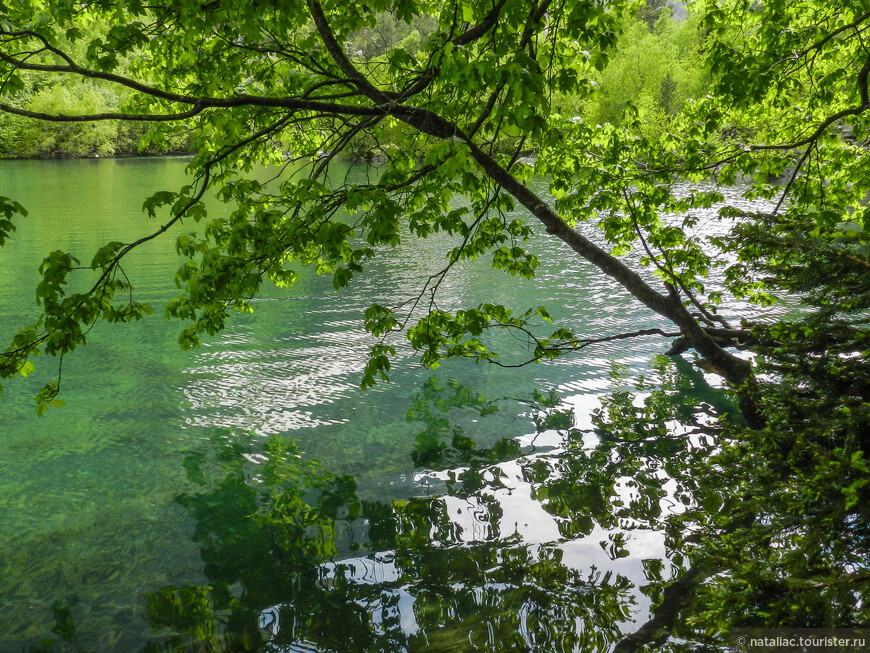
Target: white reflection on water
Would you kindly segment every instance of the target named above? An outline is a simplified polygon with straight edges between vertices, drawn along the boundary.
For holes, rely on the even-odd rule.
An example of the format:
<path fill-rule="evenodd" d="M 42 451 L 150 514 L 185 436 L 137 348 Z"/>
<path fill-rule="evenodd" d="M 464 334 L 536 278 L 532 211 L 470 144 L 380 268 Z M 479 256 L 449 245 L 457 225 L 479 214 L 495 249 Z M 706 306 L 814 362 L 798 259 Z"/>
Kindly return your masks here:
<path fill-rule="evenodd" d="M 185 373 L 189 378 L 182 391 L 188 406 L 185 422 L 189 427 L 234 428 L 270 434 L 344 424 L 352 414 L 352 403 L 375 400 L 373 395 L 359 400 L 358 387 L 371 345 L 377 342 L 362 329 L 364 308 L 374 302 L 392 306 L 418 293 L 429 275 L 443 267 L 445 254 L 456 243 L 443 233 L 422 241 L 407 238 L 398 247 L 386 249 L 371 261 L 369 270 L 338 294 L 332 290 L 330 277 L 302 277 L 300 294 L 265 292 L 266 297 L 254 301 L 256 314 L 232 320 L 226 332 L 206 341 Z M 535 235 L 529 245 L 541 261 L 534 280 L 507 279 L 504 273 L 492 270 L 488 260 L 465 261 L 455 267 L 439 287 L 438 308 L 449 310 L 472 307 L 483 301 L 498 301 L 519 312 L 542 304 L 556 317 L 557 325 L 572 327 L 580 337 L 600 337 L 643 328 L 674 329 L 669 323 L 630 298 L 624 289 L 579 258 L 565 244 L 544 235 Z M 669 343 L 656 336 L 604 343 L 548 363 L 544 374 L 531 372 L 531 368 L 488 374 L 476 369 L 474 387 L 483 391 L 491 384 L 502 386 L 508 373 L 512 387 L 531 386 L 541 376 L 563 395 L 600 394 L 614 388 L 608 373 L 614 360 L 619 360 L 631 376 L 646 373 L 652 355 L 666 350 Z M 414 353 L 400 336 L 391 341 L 400 351 L 391 376 L 406 394 L 421 376 L 412 370 Z M 732 221 L 719 219 L 716 206 L 692 211 L 697 220 L 694 230 L 702 239 L 726 233 Z M 528 357 L 520 342 L 508 336 L 494 336 L 494 341 L 508 363 Z M 727 203 L 748 210 L 762 210 L 766 203 L 742 199 L 742 188 L 723 189 Z M 735 302 L 726 309 L 726 316 L 733 319 L 751 309 L 748 303 Z M 707 281 L 708 291 L 722 288 L 722 271 L 715 268 Z M 591 224 L 582 224 L 579 229 L 599 243 L 603 239 Z M 714 189 L 701 184 L 683 186 L 683 192 Z M 650 269 L 635 265 L 644 278 L 652 278 Z M 680 221 L 681 216 L 666 216 L 666 220 Z M 751 306 L 754 316 L 760 308 Z"/>
<path fill-rule="evenodd" d="M 564 453 L 565 433 L 551 430 L 516 438 L 524 444 L 553 449 L 528 453 L 516 459 L 494 464 L 479 472 L 484 486 L 469 496 L 442 496 L 432 499 L 444 506 L 436 512 L 447 519 L 432 524 L 429 534 L 430 546 L 449 550 L 491 544 L 499 550 L 497 557 L 514 556 L 522 549 L 529 567 L 553 560 L 583 581 L 567 590 L 580 593 L 602 591 L 619 586 L 621 579 L 630 582 L 631 594 L 621 604 L 621 611 L 613 626 L 625 636 L 651 617 L 651 598 L 639 589 L 651 582 L 644 564 L 650 560 L 662 561 L 662 578 L 672 575 L 664 533 L 622 519 L 618 528 L 606 529 L 596 525 L 588 534 L 568 539 L 560 533 L 558 519 L 544 509 L 546 501 L 534 496 L 535 485 L 527 480 L 522 467 L 532 465 L 536 459 L 547 461 Z M 402 553 L 388 549 L 320 564 L 319 584 L 325 588 L 363 586 L 379 588 L 376 593 L 362 591 L 354 601 L 367 615 L 375 634 L 400 633 L 409 638 L 422 630 L 418 618 L 416 593 L 427 593 L 427 581 L 407 577 L 415 573 L 398 560 Z M 496 569 L 480 570 L 482 576 L 458 580 L 450 587 L 456 596 L 471 597 L 476 606 L 495 608 L 496 612 L 507 607 L 517 585 L 488 579 L 486 575 Z M 520 606 L 511 606 L 517 617 L 517 631 L 528 650 L 540 650 L 542 612 L 556 611 L 548 617 L 557 619 L 559 608 L 527 598 Z M 427 497 L 434 481 L 461 480 L 469 468 L 460 467 L 447 470 L 418 472 L 413 479 Z M 586 394 L 574 397 L 571 403 L 578 410 L 575 428 L 590 427 L 589 409 L 597 405 L 598 396 Z M 680 511 L 686 507 L 672 500 L 676 485 L 662 472 L 658 473 L 666 491 L 660 502 L 667 512 Z M 629 504 L 638 494 L 624 477 L 615 487 L 616 497 Z M 277 633 L 279 605 L 264 609 L 259 620 Z M 304 639 L 273 650 L 288 651 L 317 650 L 316 646 Z M 572 632 L 579 636 L 590 626 L 579 616 L 573 628 L 564 623 L 566 635 Z M 500 645 L 493 625 L 486 616 L 490 645 Z M 449 601 L 441 608 L 449 620 L 459 619 Z M 616 553 L 612 545 L 617 537 L 624 537 L 624 551 Z M 587 433 L 585 448 L 594 446 L 598 439 Z M 636 402 L 639 406 L 649 393 L 637 393 Z M 562 591 L 567 588 L 538 587 L 545 591 Z M 575 643 L 574 650 L 583 650 Z"/>
<path fill-rule="evenodd" d="M 323 320 L 316 333 L 299 333 L 293 336 L 265 340 L 243 326 L 234 326 L 226 333 L 206 343 L 198 353 L 194 364 L 183 372 L 193 378 L 182 388 L 189 407 L 187 426 L 230 428 L 274 434 L 306 428 L 344 423 L 348 418 L 337 416 L 333 411 L 315 410 L 359 391 L 357 378 L 364 368 L 369 344 L 358 320 L 331 321 Z M 292 308 L 292 302 L 284 302 L 284 309 Z"/>

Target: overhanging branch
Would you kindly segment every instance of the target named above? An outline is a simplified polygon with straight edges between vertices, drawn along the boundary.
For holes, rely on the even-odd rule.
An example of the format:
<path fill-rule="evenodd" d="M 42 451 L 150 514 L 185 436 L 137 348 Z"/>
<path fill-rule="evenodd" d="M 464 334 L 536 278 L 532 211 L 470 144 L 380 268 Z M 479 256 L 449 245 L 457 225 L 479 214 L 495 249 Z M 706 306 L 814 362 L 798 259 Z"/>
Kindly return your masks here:
<path fill-rule="evenodd" d="M 20 109 L 4 103 L 0 103 L 0 112 L 47 122 L 71 123 L 82 122 L 92 122 L 116 120 L 131 122 L 156 122 L 177 121 L 196 116 L 204 110 L 206 106 L 196 106 L 188 111 L 168 114 L 137 114 L 110 112 L 95 114 L 75 115 L 51 114 Z"/>

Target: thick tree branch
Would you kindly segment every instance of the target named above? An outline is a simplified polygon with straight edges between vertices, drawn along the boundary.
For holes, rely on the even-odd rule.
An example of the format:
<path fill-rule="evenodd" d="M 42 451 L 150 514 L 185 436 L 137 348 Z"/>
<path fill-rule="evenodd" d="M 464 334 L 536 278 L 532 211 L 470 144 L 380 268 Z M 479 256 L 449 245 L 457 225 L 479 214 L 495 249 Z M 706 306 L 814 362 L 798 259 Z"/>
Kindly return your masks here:
<path fill-rule="evenodd" d="M 133 122 L 146 122 L 177 121 L 195 116 L 204 110 L 206 106 L 196 106 L 188 111 L 170 114 L 134 114 L 110 112 L 106 113 L 79 115 L 52 114 L 31 111 L 17 108 L 0 102 L 0 112 L 47 122 L 69 123 L 74 122 L 92 122 L 114 120 Z"/>
<path fill-rule="evenodd" d="M 482 37 L 497 24 L 499 15 L 507 0 L 500 0 L 496 4 L 480 23 L 469 29 L 452 40 L 453 44 L 458 46 L 465 45 Z"/>
<path fill-rule="evenodd" d="M 16 69 L 45 72 L 68 73 L 91 79 L 101 79 L 130 89 L 154 98 L 197 107 L 201 110 L 207 108 L 232 108 L 248 106 L 281 108 L 299 110 L 307 110 L 344 115 L 381 116 L 387 113 L 386 108 L 325 102 L 297 97 L 275 97 L 248 95 L 242 94 L 224 98 L 199 96 L 171 92 L 142 83 L 124 76 L 87 69 L 77 65 L 56 65 L 27 63 L 0 52 L 0 59 Z M 133 120 L 137 118 L 122 118 Z"/>
<path fill-rule="evenodd" d="M 328 51 L 338 67 L 356 87 L 378 103 L 386 101 L 401 101 L 417 95 L 427 88 L 437 76 L 437 70 L 426 70 L 409 86 L 398 93 L 378 89 L 357 69 L 346 55 L 342 46 L 336 40 L 320 5 L 314 0 L 309 0 L 308 6 L 320 35 Z M 481 22 L 456 37 L 446 40 L 456 46 L 464 46 L 482 37 L 497 25 L 499 15 L 507 0 L 500 0 Z M 551 0 L 546 0 L 531 19 L 537 24 L 542 18 Z M 522 49 L 531 37 L 531 30 L 527 27 L 528 36 L 524 33 Z"/>
<path fill-rule="evenodd" d="M 371 99 L 380 104 L 396 98 L 397 94 L 379 90 L 355 67 L 346 55 L 343 46 L 337 42 L 335 37 L 319 3 L 315 0 L 308 0 L 307 5 L 319 34 L 330 56 L 345 76 L 364 94 Z"/>
<path fill-rule="evenodd" d="M 842 33 L 849 30 L 857 27 L 870 19 L 870 11 L 863 14 L 853 21 L 827 33 L 823 38 L 796 55 L 796 57 L 804 57 L 812 51 L 821 49 L 830 41 Z"/>
<path fill-rule="evenodd" d="M 677 325 L 694 348 L 720 370 L 729 382 L 739 385 L 751 378 L 751 364 L 726 352 L 717 344 L 678 300 L 661 294 L 648 285 L 640 276 L 619 260 L 574 230 L 541 198 L 507 171 L 492 157 L 469 140 L 459 127 L 428 110 L 397 105 L 390 111 L 405 122 L 423 132 L 440 138 L 457 140 L 466 143 L 473 158 L 489 177 L 498 183 L 546 227 L 547 231 L 567 244 L 578 254 L 615 280 L 632 295 L 651 310 L 667 318 Z M 748 402 L 744 412 L 751 410 Z"/>
<path fill-rule="evenodd" d="M 699 585 L 719 569 L 695 566 L 688 569 L 681 578 L 667 586 L 663 593 L 661 602 L 654 612 L 651 618 L 636 631 L 620 640 L 613 649 L 614 653 L 629 653 L 645 650 L 651 645 L 661 645 L 668 637 L 680 613 L 687 605 L 698 585 Z"/>

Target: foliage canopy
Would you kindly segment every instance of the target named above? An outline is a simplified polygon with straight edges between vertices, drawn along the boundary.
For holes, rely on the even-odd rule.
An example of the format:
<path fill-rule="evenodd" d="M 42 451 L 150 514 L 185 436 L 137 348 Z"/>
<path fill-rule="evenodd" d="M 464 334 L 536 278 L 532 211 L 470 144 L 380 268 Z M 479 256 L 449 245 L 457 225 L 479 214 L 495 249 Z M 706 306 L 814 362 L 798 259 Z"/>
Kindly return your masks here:
<path fill-rule="evenodd" d="M 627 129 L 595 129 L 552 110 L 554 92 L 584 93 L 597 69 L 605 67 L 625 6 L 580 2 L 557 5 L 503 1 L 491 6 L 370 3 L 353 7 L 314 3 L 290 8 L 240 3 L 139 5 L 32 3 L 5 9 L 2 58 L 6 95 L 27 87 L 38 76 L 69 76 L 106 89 L 122 89 L 123 105 L 112 111 L 78 115 L 1 106 L 9 114 L 57 122 L 147 121 L 155 124 L 146 140 L 158 144 L 184 130 L 196 154 L 190 166 L 195 181 L 185 188 L 159 192 L 145 201 L 145 210 L 165 222 L 160 229 L 134 243 L 109 242 L 84 266 L 67 252 L 54 252 L 46 259 L 37 296 L 45 311 L 35 324 L 17 334 L 3 361 L 4 377 L 29 369 L 27 359 L 40 350 L 61 356 L 85 341 L 86 328 L 96 320 L 138 320 L 148 309 L 133 300 L 115 300 L 116 293 L 131 290 L 121 274 L 124 255 L 140 244 L 163 234 L 180 222 L 208 219 L 201 198 L 213 191 L 231 207 L 230 218 L 212 218 L 203 233 L 177 235 L 176 248 L 191 259 L 177 273 L 184 293 L 167 307 L 167 314 L 189 322 L 180 339 L 186 347 L 221 329 L 230 310 L 244 308 L 266 278 L 283 285 L 294 282 L 293 262 L 311 263 L 342 287 L 363 270 L 366 262 L 403 238 L 443 231 L 458 237 L 441 274 L 462 258 L 492 255 L 493 265 L 515 275 L 533 276 L 537 260 L 524 244 L 532 226 L 507 214 L 517 203 L 527 208 L 541 225 L 622 284 L 643 303 L 675 322 L 683 333 L 739 382 L 748 374 L 747 365 L 724 353 L 686 308 L 687 294 L 710 264 L 698 245 L 663 223 L 657 212 L 711 203 L 715 193 L 676 199 L 661 183 L 664 177 L 626 169 L 627 155 L 650 147 Z M 438 286 L 436 274 L 418 296 L 368 310 L 367 329 L 379 337 L 404 326 L 429 365 L 445 354 L 493 358 L 479 337 L 487 327 L 524 328 L 531 317 L 548 319 L 540 310 L 515 316 L 508 307 L 489 304 L 458 312 L 414 312 Z M 374 26 L 384 11 L 406 24 L 437 16 L 425 38 L 405 39 L 381 54 L 356 60 L 347 43 Z M 372 137 L 383 163 L 378 180 L 366 185 L 329 181 L 329 160 L 345 151 L 360 133 Z M 658 290 L 617 257 L 571 226 L 599 217 L 613 253 L 627 253 L 640 244 L 669 249 L 668 259 L 654 251 L 646 263 L 657 263 L 666 286 Z M 238 174 L 256 164 L 287 159 L 305 161 L 305 169 L 268 188 Z M 558 206 L 547 205 L 527 184 L 533 169 L 518 156 L 531 148 L 539 152 L 535 171 L 551 175 Z M 568 328 L 536 341 L 534 357 L 552 356 L 578 341 Z M 99 279 L 88 292 L 66 294 L 67 281 L 80 267 L 99 271 Z M 386 373 L 390 346 L 375 345 L 364 386 Z M 57 389 L 50 386 L 41 399 L 50 399 Z"/>

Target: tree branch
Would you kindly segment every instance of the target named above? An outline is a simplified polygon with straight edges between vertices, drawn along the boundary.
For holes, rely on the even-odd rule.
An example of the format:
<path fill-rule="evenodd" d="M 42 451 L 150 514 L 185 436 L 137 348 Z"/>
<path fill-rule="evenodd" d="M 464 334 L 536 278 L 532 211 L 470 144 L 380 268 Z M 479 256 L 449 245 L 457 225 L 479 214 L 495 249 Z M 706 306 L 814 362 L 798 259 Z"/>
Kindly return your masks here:
<path fill-rule="evenodd" d="M 499 0 L 497 3 L 481 22 L 453 39 L 453 44 L 458 46 L 465 45 L 483 36 L 493 27 L 497 24 L 499 15 L 507 0 Z"/>
<path fill-rule="evenodd" d="M 0 112 L 21 116 L 47 122 L 59 122 L 63 123 L 80 122 L 91 122 L 113 120 L 133 122 L 153 122 L 181 120 L 192 117 L 202 112 L 206 107 L 201 105 L 184 112 L 169 114 L 139 114 L 117 113 L 112 112 L 95 114 L 79 115 L 51 114 L 20 109 L 0 102 Z"/>
<path fill-rule="evenodd" d="M 297 97 L 277 97 L 246 95 L 242 94 L 226 98 L 198 96 L 176 93 L 147 85 L 123 76 L 84 68 L 76 64 L 66 65 L 33 64 L 22 61 L 0 52 L 0 59 L 16 69 L 44 72 L 67 73 L 91 79 L 101 79 L 130 89 L 151 97 L 177 103 L 191 105 L 200 109 L 211 108 L 231 108 L 249 106 L 281 108 L 297 110 L 307 110 L 346 115 L 379 116 L 384 115 L 388 112 L 386 108 L 325 102 Z M 137 118 L 122 118 L 133 120 Z"/>
<path fill-rule="evenodd" d="M 660 328 L 643 329 L 632 332 L 611 335 L 598 338 L 580 339 L 565 342 L 557 346 L 548 346 L 541 344 L 540 339 L 527 329 L 517 325 L 495 322 L 492 326 L 517 330 L 523 333 L 535 342 L 542 350 L 554 352 L 573 352 L 597 344 L 653 335 L 671 338 L 679 336 L 681 332 L 667 332 Z M 523 362 L 514 364 L 506 364 L 491 358 L 486 360 L 491 363 L 504 368 L 520 368 L 539 361 L 543 359 L 545 355 L 541 354 Z"/>
<path fill-rule="evenodd" d="M 378 89 L 356 68 L 346 55 L 343 46 L 338 43 L 323 12 L 322 8 L 317 0 L 308 0 L 307 5 L 319 34 L 331 57 L 338 67 L 361 92 L 371 99 L 380 104 L 397 98 L 398 94 L 385 92 Z"/>

